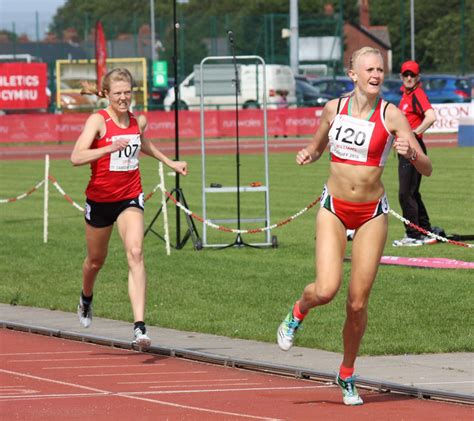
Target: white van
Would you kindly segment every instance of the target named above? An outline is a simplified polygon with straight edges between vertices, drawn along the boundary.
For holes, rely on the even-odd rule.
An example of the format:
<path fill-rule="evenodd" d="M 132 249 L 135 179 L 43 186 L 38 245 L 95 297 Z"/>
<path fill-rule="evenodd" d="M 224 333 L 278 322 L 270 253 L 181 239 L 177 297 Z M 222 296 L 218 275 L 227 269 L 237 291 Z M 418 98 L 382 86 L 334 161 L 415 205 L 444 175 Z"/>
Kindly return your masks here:
<path fill-rule="evenodd" d="M 265 66 L 266 72 L 266 92 L 267 108 L 273 109 L 296 103 L 295 82 L 294 75 L 290 66 L 269 64 Z M 241 79 L 240 94 L 237 99 L 240 108 L 258 108 L 262 106 L 263 102 L 263 79 L 262 64 L 253 64 L 249 65 L 240 65 L 240 77 Z M 198 110 L 200 106 L 200 85 L 195 84 L 195 71 L 184 79 L 180 86 L 180 109 Z M 204 103 L 207 109 L 235 109 L 236 99 L 235 94 L 231 88 L 228 93 L 221 95 L 204 95 Z M 175 96 L 174 87 L 168 91 L 164 101 L 164 107 L 166 111 L 174 109 L 175 103 Z M 230 78 L 228 81 L 229 87 L 232 83 Z"/>

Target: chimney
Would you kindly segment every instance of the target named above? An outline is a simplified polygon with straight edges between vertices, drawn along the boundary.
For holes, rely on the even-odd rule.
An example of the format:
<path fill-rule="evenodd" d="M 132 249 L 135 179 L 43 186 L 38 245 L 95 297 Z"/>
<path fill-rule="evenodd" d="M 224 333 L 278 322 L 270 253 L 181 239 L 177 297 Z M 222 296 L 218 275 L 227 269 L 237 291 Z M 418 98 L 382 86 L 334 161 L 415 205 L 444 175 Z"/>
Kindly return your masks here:
<path fill-rule="evenodd" d="M 369 28 L 370 26 L 369 2 L 369 1 L 370 0 L 359 0 L 359 24 L 365 28 Z"/>

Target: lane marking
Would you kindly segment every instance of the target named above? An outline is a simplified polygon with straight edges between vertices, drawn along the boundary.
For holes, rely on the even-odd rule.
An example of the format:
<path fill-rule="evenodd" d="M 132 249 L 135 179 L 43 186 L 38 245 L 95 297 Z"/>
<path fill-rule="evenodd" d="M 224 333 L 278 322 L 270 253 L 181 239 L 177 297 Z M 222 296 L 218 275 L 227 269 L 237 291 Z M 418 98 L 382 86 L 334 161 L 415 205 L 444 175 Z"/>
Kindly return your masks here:
<path fill-rule="evenodd" d="M 91 355 L 92 351 L 63 351 L 65 352 L 57 351 L 53 351 L 49 352 L 27 352 L 7 353 L 0 353 L 0 357 L 7 356 L 11 356 L 32 355 L 44 355 L 63 354 L 67 354 L 86 353 Z"/>
<path fill-rule="evenodd" d="M 156 381 L 132 382 L 117 382 L 117 384 L 146 384 L 161 383 L 185 383 L 200 382 L 203 380 L 158 380 Z M 205 381 L 210 382 L 223 382 L 232 380 L 233 381 L 245 381 L 250 380 L 247 378 L 236 378 L 232 379 L 210 379 Z"/>
<path fill-rule="evenodd" d="M 196 411 L 244 418 L 271 421 L 285 421 L 277 418 L 264 417 L 251 415 L 242 413 L 237 413 L 210 409 L 161 401 L 134 395 L 120 393 L 116 393 L 108 391 L 66 382 L 50 379 L 32 375 L 1 369 L 0 372 L 32 379 L 42 381 L 58 384 L 65 386 L 75 387 L 96 392 L 104 396 L 115 396 L 147 402 L 155 404 Z M 159 395 L 164 392 L 152 392 Z"/>
<path fill-rule="evenodd" d="M 286 386 L 264 387 L 237 388 L 219 389 L 207 389 L 189 390 L 189 389 L 170 391 L 159 391 L 131 392 L 118 392 L 119 395 L 135 396 L 138 395 L 161 395 L 178 394 L 211 393 L 220 393 L 256 391 L 271 391 L 282 390 L 286 391 L 293 390 L 310 390 L 328 388 L 335 388 L 335 385 L 323 385 L 319 386 L 292 386 L 288 387 Z"/>
<path fill-rule="evenodd" d="M 213 385 L 209 385 L 206 383 L 203 384 L 183 385 L 177 385 L 147 386 L 151 389 L 176 388 L 179 387 L 207 387 L 205 386 L 213 387 Z M 245 383 L 240 382 L 236 383 L 224 383 L 219 386 L 244 386 L 259 385 L 263 384 L 261 382 L 249 383 Z M 188 389 L 186 390 L 193 391 L 192 389 Z"/>
<path fill-rule="evenodd" d="M 74 361 L 81 361 L 102 360 L 109 360 L 112 358 L 109 356 L 107 357 L 97 357 L 87 358 L 65 359 L 46 359 L 24 360 L 8 360 L 7 363 L 15 363 L 34 362 L 53 362 Z M 115 360 L 122 359 L 129 359 L 129 357 L 111 357 Z"/>
<path fill-rule="evenodd" d="M 143 365 L 145 364 L 126 364 L 128 365 L 122 364 L 124 365 L 108 365 L 92 366 L 86 365 L 88 366 L 78 366 L 48 367 L 44 367 L 41 369 L 46 370 L 67 369 L 81 369 L 102 368 L 107 368 L 128 367 L 136 367 L 136 368 L 145 366 Z M 158 364 L 153 364 L 153 367 L 160 366 L 164 366 L 167 364 L 162 364 L 156 363 Z"/>
<path fill-rule="evenodd" d="M 204 374 L 208 372 L 206 371 L 187 371 L 185 372 L 181 371 L 178 371 L 174 372 L 152 372 L 130 373 L 121 373 L 99 374 L 86 374 L 78 375 L 78 377 L 98 377 L 121 376 L 133 376 L 154 375 L 168 375 L 185 374 L 183 375 L 190 374 Z"/>

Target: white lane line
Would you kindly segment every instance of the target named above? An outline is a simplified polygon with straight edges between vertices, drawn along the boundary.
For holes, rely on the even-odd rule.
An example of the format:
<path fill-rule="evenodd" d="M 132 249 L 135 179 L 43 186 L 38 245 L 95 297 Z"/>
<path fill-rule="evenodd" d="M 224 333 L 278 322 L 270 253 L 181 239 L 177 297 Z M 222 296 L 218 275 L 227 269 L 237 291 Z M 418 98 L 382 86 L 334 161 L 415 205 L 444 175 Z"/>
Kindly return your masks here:
<path fill-rule="evenodd" d="M 0 401 L 2 402 L 11 401 L 37 400 L 59 398 L 70 398 L 91 397 L 95 398 L 102 397 L 114 396 L 110 394 L 98 393 L 87 393 L 77 394 L 73 393 L 69 394 L 38 394 L 41 392 L 37 392 L 39 393 L 35 395 L 24 396 L 20 395 L 14 396 L 0 396 Z"/>
<path fill-rule="evenodd" d="M 7 374 L 28 378 L 40 381 L 44 381 L 65 386 L 77 387 L 78 388 L 99 393 L 112 393 L 91 387 L 79 385 L 72 383 L 60 381 L 32 375 L 24 373 L 18 372 L 2 369 L 0 369 L 0 372 Z"/>
<path fill-rule="evenodd" d="M 214 385 L 210 385 L 206 383 L 202 384 L 184 385 L 173 385 L 151 386 L 147 386 L 151 389 L 163 389 L 168 388 L 168 389 L 172 388 L 195 387 L 214 387 Z M 253 386 L 259 385 L 263 384 L 259 382 L 257 383 L 245 383 L 240 382 L 236 383 L 225 383 L 218 385 L 221 386 Z M 189 389 L 189 391 L 194 391 L 191 389 Z"/>
<path fill-rule="evenodd" d="M 181 383 L 179 384 L 186 383 L 201 382 L 204 380 L 158 380 L 156 381 L 132 382 L 117 382 L 117 384 L 148 384 L 161 383 L 159 384 L 168 383 Z M 206 379 L 206 382 L 216 382 L 237 381 L 245 381 L 250 380 L 247 378 L 235 378 L 231 379 Z"/>
<path fill-rule="evenodd" d="M 44 367 L 41 369 L 46 370 L 67 369 L 88 369 L 107 368 L 128 367 L 132 367 L 141 368 L 145 366 L 145 364 L 124 364 L 120 365 L 108 365 L 92 366 L 88 365 L 82 366 L 68 366 L 56 367 L 58 366 L 52 367 Z M 153 363 L 153 367 L 161 366 L 165 366 L 166 364 Z"/>
<path fill-rule="evenodd" d="M 125 359 L 129 359 L 129 357 L 113 357 L 107 356 L 109 357 L 96 357 L 86 358 L 64 359 L 45 359 L 23 360 L 7 360 L 7 363 L 14 363 L 35 362 L 54 362 L 75 361 L 81 361 L 102 360 L 110 360 L 112 357 L 114 360 Z"/>
<path fill-rule="evenodd" d="M 22 353 L 24 352 L 10 353 L 0 353 L 0 357 L 7 356 L 38 355 L 43 355 L 66 354 L 81 354 L 86 353 L 91 355 L 92 351 L 59 351 L 55 352 L 51 351 L 52 352 L 28 352 Z"/>
<path fill-rule="evenodd" d="M 180 371 L 175 371 L 177 372 L 150 372 L 128 373 L 121 373 L 99 374 L 86 374 L 78 375 L 78 377 L 98 377 L 121 376 L 134 376 L 138 377 L 146 375 L 176 375 L 181 374 L 185 375 L 190 374 L 203 374 L 208 372 L 206 371 L 188 371 L 184 372 Z"/>
<path fill-rule="evenodd" d="M 244 418 L 271 421 L 285 421 L 275 418 L 264 417 L 249 415 L 251 414 L 238 413 L 209 409 L 205 408 L 179 404 L 152 399 L 139 396 L 135 396 L 128 394 L 110 392 L 110 391 L 93 388 L 72 383 L 64 382 L 60 381 L 26 374 L 2 369 L 0 369 L 0 372 L 13 375 L 29 378 L 36 380 L 49 382 L 66 386 L 75 387 L 96 392 L 102 395 L 115 396 L 147 402 L 155 404 L 196 411 Z M 160 394 L 164 392 L 152 392 Z"/>
<path fill-rule="evenodd" d="M 211 389 L 202 389 L 192 390 L 188 389 L 169 391 L 159 391 L 133 392 L 118 392 L 119 395 L 135 396 L 136 395 L 162 395 L 175 394 L 208 393 L 219 393 L 240 392 L 251 391 L 249 392 L 260 391 L 269 391 L 282 390 L 286 391 L 295 390 L 310 390 L 326 388 L 333 388 L 335 387 L 334 383 L 329 385 L 313 386 L 297 386 L 265 387 L 233 388 Z"/>

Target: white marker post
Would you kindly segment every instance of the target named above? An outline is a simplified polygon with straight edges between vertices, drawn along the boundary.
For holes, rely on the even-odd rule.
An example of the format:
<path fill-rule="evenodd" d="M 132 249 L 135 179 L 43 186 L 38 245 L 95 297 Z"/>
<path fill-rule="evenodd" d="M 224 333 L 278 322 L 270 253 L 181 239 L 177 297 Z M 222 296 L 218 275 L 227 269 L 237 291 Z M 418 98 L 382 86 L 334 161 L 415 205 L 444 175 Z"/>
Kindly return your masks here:
<path fill-rule="evenodd" d="M 49 154 L 45 154 L 45 165 L 44 188 L 44 214 L 43 223 L 44 221 L 43 228 L 43 243 L 47 243 L 48 239 L 48 212 L 49 190 Z"/>
<path fill-rule="evenodd" d="M 160 182 L 159 187 L 161 191 L 161 197 L 163 217 L 164 229 L 164 235 L 167 255 L 170 256 L 170 249 L 169 230 L 168 221 L 167 208 L 167 204 L 165 192 L 165 186 L 164 177 L 163 166 L 162 162 L 159 162 L 159 172 Z"/>

